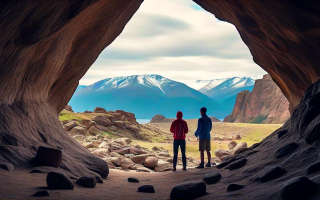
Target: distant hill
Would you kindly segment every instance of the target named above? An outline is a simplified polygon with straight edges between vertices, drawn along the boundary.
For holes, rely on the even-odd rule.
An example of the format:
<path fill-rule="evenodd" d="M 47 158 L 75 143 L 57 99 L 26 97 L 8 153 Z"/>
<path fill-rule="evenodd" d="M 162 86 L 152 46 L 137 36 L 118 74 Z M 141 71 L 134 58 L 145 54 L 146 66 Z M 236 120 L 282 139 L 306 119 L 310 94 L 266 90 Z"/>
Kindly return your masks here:
<path fill-rule="evenodd" d="M 77 91 L 82 89 L 88 86 L 84 85 L 78 85 L 77 89 L 75 90 Z"/>
<path fill-rule="evenodd" d="M 105 79 L 83 88 L 76 91 L 69 103 L 75 112 L 82 112 L 86 110 L 92 110 L 97 106 L 106 108 L 108 110 L 116 110 L 120 109 L 135 113 L 138 119 L 150 119 L 157 114 L 163 115 L 169 118 L 174 118 L 178 110 L 183 111 L 185 120 L 199 117 L 199 109 L 204 106 L 208 108 L 208 114 L 216 117 L 220 119 L 231 113 L 224 106 L 198 91 L 180 82 L 174 81 L 159 75 L 134 75 L 132 76 L 125 76 Z"/>

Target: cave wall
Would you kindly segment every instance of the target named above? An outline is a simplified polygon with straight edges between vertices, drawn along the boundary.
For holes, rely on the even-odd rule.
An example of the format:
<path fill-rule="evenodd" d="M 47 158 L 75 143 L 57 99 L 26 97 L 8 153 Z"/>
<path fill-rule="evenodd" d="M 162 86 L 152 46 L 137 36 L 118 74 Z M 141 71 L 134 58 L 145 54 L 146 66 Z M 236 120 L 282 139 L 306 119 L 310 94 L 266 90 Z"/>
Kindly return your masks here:
<path fill-rule="evenodd" d="M 307 87 L 316 81 L 320 74 L 320 68 L 317 66 L 320 61 L 320 1 L 301 1 L 297 0 L 289 1 L 242 0 L 236 1 L 206 0 L 193 0 L 199 5 L 209 12 L 215 15 L 218 19 L 232 23 L 237 29 L 242 39 L 249 49 L 255 62 L 266 71 L 268 72 L 290 102 L 290 110 L 292 111 L 299 103 Z"/>

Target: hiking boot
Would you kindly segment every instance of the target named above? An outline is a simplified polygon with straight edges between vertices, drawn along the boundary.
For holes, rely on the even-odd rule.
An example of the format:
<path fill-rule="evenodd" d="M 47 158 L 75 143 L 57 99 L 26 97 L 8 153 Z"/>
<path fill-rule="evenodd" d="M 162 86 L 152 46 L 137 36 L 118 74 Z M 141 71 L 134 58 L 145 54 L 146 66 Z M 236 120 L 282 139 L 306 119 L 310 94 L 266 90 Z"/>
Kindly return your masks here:
<path fill-rule="evenodd" d="M 194 168 L 197 169 L 203 169 L 204 168 L 204 164 L 202 163 L 198 166 Z"/>
<path fill-rule="evenodd" d="M 187 171 L 187 169 L 185 167 L 181 170 L 183 171 Z"/>
<path fill-rule="evenodd" d="M 211 163 L 208 163 L 204 166 L 207 167 L 211 167 Z"/>

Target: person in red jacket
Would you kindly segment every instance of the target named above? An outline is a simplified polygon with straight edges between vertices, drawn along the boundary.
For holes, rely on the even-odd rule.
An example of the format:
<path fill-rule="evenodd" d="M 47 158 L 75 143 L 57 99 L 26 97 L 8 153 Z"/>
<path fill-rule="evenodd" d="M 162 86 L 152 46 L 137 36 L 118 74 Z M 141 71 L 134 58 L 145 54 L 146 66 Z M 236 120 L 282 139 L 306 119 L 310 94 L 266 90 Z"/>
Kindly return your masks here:
<path fill-rule="evenodd" d="M 186 156 L 185 154 L 186 150 L 186 146 L 185 137 L 188 132 L 188 128 L 187 123 L 186 121 L 182 119 L 183 115 L 184 114 L 180 111 L 178 111 L 176 116 L 177 118 L 176 120 L 172 122 L 170 130 L 173 134 L 174 139 L 173 146 L 174 153 L 173 164 L 173 171 L 176 171 L 177 160 L 179 147 L 180 146 L 181 151 L 182 155 L 183 169 L 183 171 L 186 171 Z"/>

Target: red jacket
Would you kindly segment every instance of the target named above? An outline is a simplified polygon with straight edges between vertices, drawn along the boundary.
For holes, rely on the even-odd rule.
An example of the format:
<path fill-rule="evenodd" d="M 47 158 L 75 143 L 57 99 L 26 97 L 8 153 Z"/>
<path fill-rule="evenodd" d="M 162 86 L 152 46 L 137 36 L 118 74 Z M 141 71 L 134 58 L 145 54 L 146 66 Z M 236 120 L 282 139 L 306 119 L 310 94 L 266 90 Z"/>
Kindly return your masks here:
<path fill-rule="evenodd" d="M 177 113 L 177 118 L 176 120 L 172 122 L 170 130 L 173 134 L 174 139 L 176 140 L 180 140 L 185 139 L 185 135 L 188 133 L 188 129 L 187 122 L 182 119 L 183 114 L 181 113 L 183 112 L 179 111 Z"/>

